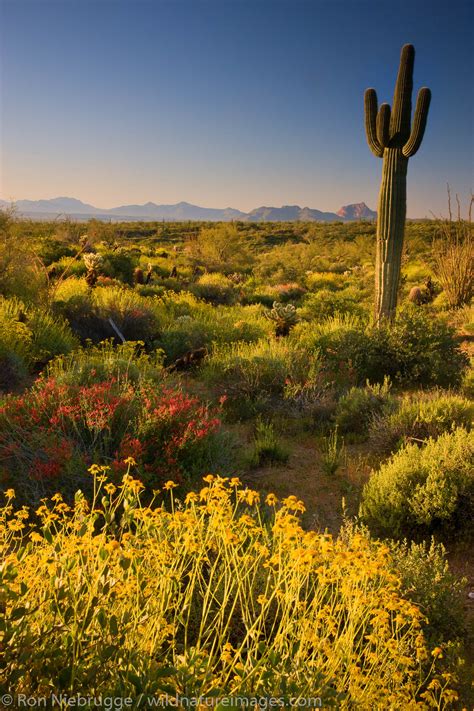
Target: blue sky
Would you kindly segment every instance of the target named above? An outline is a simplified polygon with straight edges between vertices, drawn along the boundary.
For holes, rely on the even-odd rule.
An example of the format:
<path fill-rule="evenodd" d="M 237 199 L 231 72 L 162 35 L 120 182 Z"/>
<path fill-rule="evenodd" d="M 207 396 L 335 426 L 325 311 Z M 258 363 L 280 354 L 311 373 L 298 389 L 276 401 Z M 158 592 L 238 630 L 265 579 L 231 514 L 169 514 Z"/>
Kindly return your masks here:
<path fill-rule="evenodd" d="M 364 201 L 375 209 L 382 164 L 366 146 L 363 122 L 363 91 L 375 86 L 380 100 L 391 102 L 401 46 L 410 41 L 416 48 L 414 87 L 430 86 L 433 96 L 425 139 L 408 169 L 408 215 L 413 216 L 446 213 L 446 182 L 465 202 L 473 184 L 473 4 L 466 0 L 225 0 L 1 0 L 1 136 L 0 196 L 5 199 L 35 199 L 69 195 L 102 207 L 145 202 L 172 203 L 184 200 L 205 206 L 250 209 L 260 205 L 298 204 L 333 211 L 345 203 Z"/>

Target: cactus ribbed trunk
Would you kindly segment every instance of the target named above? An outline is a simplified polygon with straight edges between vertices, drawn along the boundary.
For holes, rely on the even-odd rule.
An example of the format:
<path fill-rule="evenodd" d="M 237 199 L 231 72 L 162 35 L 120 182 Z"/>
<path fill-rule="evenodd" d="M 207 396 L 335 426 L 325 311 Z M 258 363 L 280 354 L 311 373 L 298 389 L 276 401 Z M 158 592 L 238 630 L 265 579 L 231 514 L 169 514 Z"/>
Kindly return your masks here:
<path fill-rule="evenodd" d="M 396 310 L 403 244 L 406 213 L 406 180 L 408 159 L 404 157 L 401 148 L 384 148 L 382 178 L 379 196 L 378 209 L 376 258 L 375 272 L 376 276 L 375 301 L 375 312 L 377 320 L 391 318 Z"/>
<path fill-rule="evenodd" d="M 383 158 L 382 182 L 379 195 L 377 229 L 377 245 L 375 275 L 375 319 L 378 324 L 395 316 L 400 275 L 406 213 L 406 180 L 408 159 L 416 153 L 420 145 L 424 134 L 431 97 L 431 91 L 425 87 L 419 90 L 413 122 L 411 120 L 411 97 L 413 86 L 414 49 L 412 45 L 405 45 L 402 49 L 392 108 L 387 104 L 382 104 L 377 111 L 377 96 L 374 89 L 367 89 L 365 93 L 365 126 L 368 145 L 376 157 Z"/>

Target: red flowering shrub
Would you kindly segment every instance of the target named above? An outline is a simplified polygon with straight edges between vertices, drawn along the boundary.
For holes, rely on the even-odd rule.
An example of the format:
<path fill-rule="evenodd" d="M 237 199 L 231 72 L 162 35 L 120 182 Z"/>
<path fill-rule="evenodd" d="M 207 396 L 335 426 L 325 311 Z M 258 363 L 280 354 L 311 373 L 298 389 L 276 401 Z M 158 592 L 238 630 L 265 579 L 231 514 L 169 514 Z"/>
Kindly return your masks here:
<path fill-rule="evenodd" d="M 174 387 L 146 383 L 134 384 L 113 379 L 87 385 L 60 384 L 53 378 L 38 381 L 30 391 L 21 397 L 9 397 L 0 409 L 0 472 L 5 484 L 17 485 L 18 479 L 25 483 L 24 489 L 36 498 L 60 487 L 67 493 L 79 485 L 87 486 L 87 481 L 82 481 L 87 465 L 95 461 L 108 461 L 117 475 L 122 473 L 124 458 L 133 457 L 144 480 L 155 486 L 163 479 L 172 476 L 176 479 L 207 468 L 207 451 L 209 440 L 219 428 L 220 420 L 208 405 Z"/>

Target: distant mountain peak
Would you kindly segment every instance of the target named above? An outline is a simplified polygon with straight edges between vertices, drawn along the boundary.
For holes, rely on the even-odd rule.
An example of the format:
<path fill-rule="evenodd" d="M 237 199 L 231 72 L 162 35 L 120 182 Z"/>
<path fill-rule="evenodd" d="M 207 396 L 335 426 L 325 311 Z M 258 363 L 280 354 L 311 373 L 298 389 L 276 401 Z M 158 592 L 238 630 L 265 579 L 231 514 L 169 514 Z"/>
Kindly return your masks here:
<path fill-rule="evenodd" d="M 363 202 L 357 203 L 351 204 L 341 207 L 337 214 L 341 218 L 348 220 L 375 219 L 378 214 L 372 210 Z"/>
<path fill-rule="evenodd" d="M 281 207 L 261 206 L 247 213 L 230 207 L 223 209 L 201 207 L 185 201 L 170 205 L 160 205 L 150 201 L 142 205 L 138 204 L 124 205 L 108 209 L 102 209 L 70 197 L 58 197 L 47 200 L 20 200 L 15 203 L 17 214 L 40 219 L 52 219 L 60 215 L 67 215 L 79 219 L 98 218 L 130 221 L 137 220 L 152 221 L 156 220 L 179 221 L 225 221 L 238 220 L 245 221 L 290 222 L 301 221 L 308 222 L 353 221 L 376 218 L 376 213 L 369 209 L 364 202 L 343 206 L 337 213 L 321 211 L 317 209 L 308 207 L 302 208 L 298 205 L 285 205 Z M 0 200 L 0 206 L 8 206 L 8 202 Z"/>

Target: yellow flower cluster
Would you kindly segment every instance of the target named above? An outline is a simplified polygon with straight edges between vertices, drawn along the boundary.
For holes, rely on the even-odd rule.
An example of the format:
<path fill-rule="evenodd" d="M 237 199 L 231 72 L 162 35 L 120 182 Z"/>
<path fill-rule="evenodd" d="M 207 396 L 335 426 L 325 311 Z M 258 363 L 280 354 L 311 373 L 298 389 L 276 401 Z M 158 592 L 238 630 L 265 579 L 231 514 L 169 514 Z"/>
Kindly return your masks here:
<path fill-rule="evenodd" d="M 71 507 L 58 495 L 43 503 L 35 513 L 37 525 L 27 509 L 14 510 L 12 490 L 0 512 L 4 591 L 1 603 L 5 614 L 3 671 L 5 684 L 20 693 L 41 694 L 61 683 L 69 693 L 104 693 L 113 688 L 116 695 L 133 696 L 138 685 L 146 693 L 199 689 L 199 695 L 257 693 L 279 695 L 290 686 L 301 699 L 319 696 L 341 709 L 443 708 L 455 698 L 450 678 L 437 670 L 444 653 L 439 646 L 430 651 L 423 634 L 421 609 L 400 595 L 400 583 L 391 571 L 389 549 L 357 532 L 345 539 L 302 529 L 299 516 L 305 508 L 294 495 L 280 501 L 270 493 L 262 506 L 258 492 L 243 487 L 238 479 L 207 475 L 201 490 L 188 493 L 183 501 L 173 497 L 174 481 L 165 482 L 162 501 L 145 499 L 142 483 L 127 472 L 119 486 L 107 481 L 107 468 L 93 465 L 94 497 L 89 505 L 79 493 Z"/>

